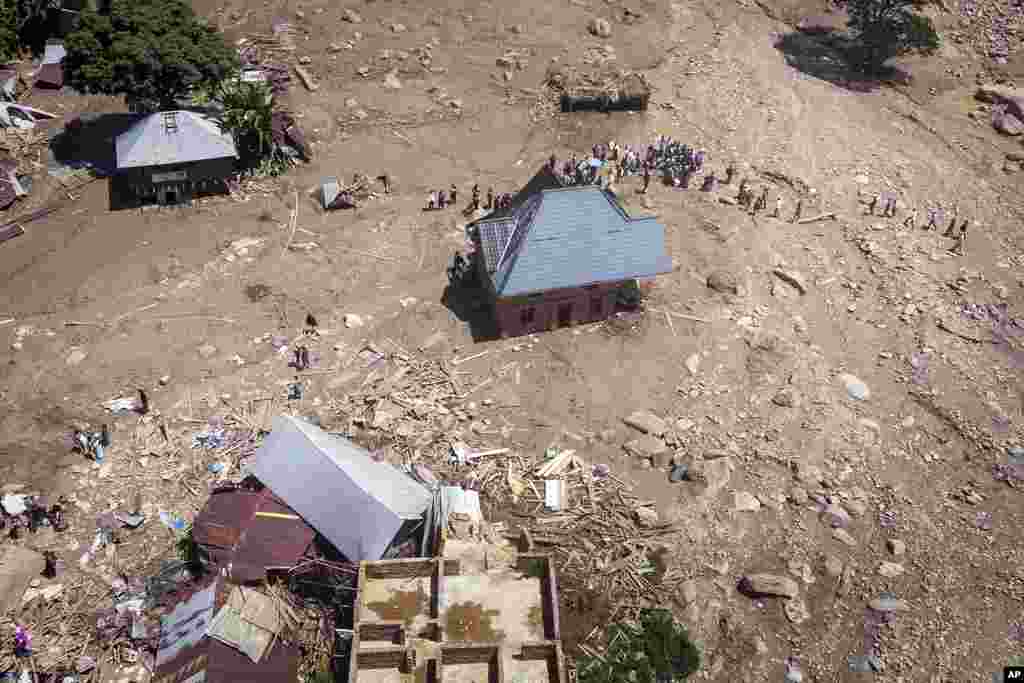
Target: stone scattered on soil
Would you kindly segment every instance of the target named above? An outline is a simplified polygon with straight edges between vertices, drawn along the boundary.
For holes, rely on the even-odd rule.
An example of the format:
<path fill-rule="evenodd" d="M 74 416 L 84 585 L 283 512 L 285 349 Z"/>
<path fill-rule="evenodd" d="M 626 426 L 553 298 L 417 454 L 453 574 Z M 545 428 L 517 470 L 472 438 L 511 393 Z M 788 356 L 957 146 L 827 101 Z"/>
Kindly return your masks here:
<path fill-rule="evenodd" d="M 691 604 L 695 602 L 697 598 L 697 586 L 695 580 L 685 580 L 680 586 L 680 594 L 685 604 Z"/>
<path fill-rule="evenodd" d="M 343 11 L 342 15 L 342 19 L 347 22 L 352 23 L 358 24 L 363 22 L 363 19 L 360 14 L 351 8 L 348 8 Z"/>
<path fill-rule="evenodd" d="M 612 28 L 610 22 L 601 18 L 593 18 L 588 22 L 587 29 L 593 35 L 602 38 L 609 38 L 612 34 Z"/>
<path fill-rule="evenodd" d="M 699 353 L 694 353 L 686 358 L 685 364 L 688 370 L 693 377 L 697 374 L 701 358 Z"/>
<path fill-rule="evenodd" d="M 705 484 L 707 488 L 704 494 L 712 496 L 723 488 L 730 480 L 734 466 L 732 458 L 717 458 L 719 459 L 697 461 L 691 464 L 688 477 L 693 481 Z"/>
<path fill-rule="evenodd" d="M 889 539 L 887 542 L 887 547 L 890 553 L 895 556 L 900 556 L 904 554 L 906 549 L 906 545 L 903 541 L 896 539 Z"/>
<path fill-rule="evenodd" d="M 1024 134 L 1024 123 L 1014 115 L 1004 110 L 993 110 L 992 117 L 992 122 L 994 129 L 1005 135 L 1014 137 Z"/>
<path fill-rule="evenodd" d="M 660 519 L 656 510 L 651 507 L 639 507 L 634 510 L 635 522 L 642 528 L 652 528 L 658 526 Z"/>
<path fill-rule="evenodd" d="M 359 315 L 350 313 L 344 316 L 344 323 L 347 328 L 356 328 L 364 326 L 364 322 Z"/>
<path fill-rule="evenodd" d="M 758 511 L 761 507 L 761 503 L 756 496 L 748 492 L 738 491 L 734 493 L 734 510 L 738 512 L 749 511 Z"/>
<path fill-rule="evenodd" d="M 799 587 L 795 580 L 788 577 L 771 574 L 752 574 L 744 577 L 741 582 L 741 591 L 752 596 L 772 596 L 790 598 L 796 598 L 799 593 Z"/>
<path fill-rule="evenodd" d="M 834 528 L 832 531 L 832 537 L 851 547 L 856 546 L 856 541 L 844 528 Z"/>
<path fill-rule="evenodd" d="M 794 408 L 800 406 L 800 394 L 794 387 L 786 387 L 778 391 L 772 398 L 772 403 L 778 406 L 783 407 Z"/>
<path fill-rule="evenodd" d="M 200 356 L 204 359 L 209 359 L 216 355 L 218 351 L 216 347 L 211 344 L 204 344 L 198 348 L 198 352 Z"/>
<path fill-rule="evenodd" d="M 396 90 L 403 88 L 401 81 L 398 78 L 396 72 L 392 71 L 387 73 L 383 80 L 383 86 L 389 89 Z"/>
<path fill-rule="evenodd" d="M 86 359 L 88 353 L 84 350 L 80 348 L 73 348 L 66 358 L 66 364 L 69 366 L 76 366 Z"/>
<path fill-rule="evenodd" d="M 790 489 L 789 499 L 794 505 L 803 506 L 808 502 L 808 493 L 803 487 L 795 486 Z"/>
<path fill-rule="evenodd" d="M 722 293 L 735 295 L 739 295 L 739 282 L 737 278 L 730 273 L 723 271 L 716 271 L 707 276 L 707 286 L 713 290 Z"/>
<path fill-rule="evenodd" d="M 787 600 L 783 607 L 785 615 L 790 622 L 797 625 L 806 621 L 810 618 L 810 614 L 805 602 L 799 598 Z"/>
<path fill-rule="evenodd" d="M 844 386 L 850 398 L 857 400 L 867 400 L 870 396 L 870 391 L 866 384 L 857 377 L 851 374 L 844 373 L 839 376 L 839 380 Z"/>
<path fill-rule="evenodd" d="M 834 502 L 828 505 L 822 514 L 825 520 L 833 527 L 839 527 L 844 528 L 848 526 L 850 522 L 850 514 L 840 505 Z"/>
<path fill-rule="evenodd" d="M 637 439 L 629 442 L 625 444 L 625 448 L 632 456 L 643 458 L 653 458 L 661 456 L 668 452 L 668 448 L 664 441 L 649 434 Z"/>
<path fill-rule="evenodd" d="M 905 571 L 903 565 L 890 562 L 884 561 L 880 565 L 878 571 L 881 576 L 888 578 L 896 578 L 902 575 Z"/>
<path fill-rule="evenodd" d="M 842 575 L 844 566 L 842 561 L 837 556 L 830 555 L 826 556 L 824 566 L 827 574 L 832 577 L 839 577 Z"/>
<path fill-rule="evenodd" d="M 657 437 L 663 436 L 667 430 L 667 425 L 665 421 L 652 413 L 645 411 L 635 411 L 625 418 L 624 422 L 628 425 L 644 433 Z"/>

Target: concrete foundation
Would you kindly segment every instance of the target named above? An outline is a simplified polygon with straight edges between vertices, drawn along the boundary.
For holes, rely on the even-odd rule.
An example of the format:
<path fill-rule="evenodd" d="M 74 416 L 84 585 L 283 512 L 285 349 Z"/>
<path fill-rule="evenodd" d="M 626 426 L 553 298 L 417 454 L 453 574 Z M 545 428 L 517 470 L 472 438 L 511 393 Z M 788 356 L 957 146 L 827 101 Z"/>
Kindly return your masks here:
<path fill-rule="evenodd" d="M 557 586 L 552 565 L 545 554 L 517 554 L 506 546 L 455 542 L 446 545 L 447 558 L 363 562 L 360 569 L 349 683 L 568 683 L 557 625 Z"/>

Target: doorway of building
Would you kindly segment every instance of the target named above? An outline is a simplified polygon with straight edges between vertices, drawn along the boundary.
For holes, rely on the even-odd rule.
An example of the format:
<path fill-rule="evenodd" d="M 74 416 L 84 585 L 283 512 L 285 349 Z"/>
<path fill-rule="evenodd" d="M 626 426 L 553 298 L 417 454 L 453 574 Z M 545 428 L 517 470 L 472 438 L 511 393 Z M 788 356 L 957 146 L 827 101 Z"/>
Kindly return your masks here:
<path fill-rule="evenodd" d="M 572 324 L 572 311 L 573 307 L 572 302 L 558 305 L 558 326 L 563 327 L 568 326 Z"/>
<path fill-rule="evenodd" d="M 165 194 L 164 204 L 169 205 L 173 205 L 177 203 L 177 192 L 173 190 L 168 190 Z"/>

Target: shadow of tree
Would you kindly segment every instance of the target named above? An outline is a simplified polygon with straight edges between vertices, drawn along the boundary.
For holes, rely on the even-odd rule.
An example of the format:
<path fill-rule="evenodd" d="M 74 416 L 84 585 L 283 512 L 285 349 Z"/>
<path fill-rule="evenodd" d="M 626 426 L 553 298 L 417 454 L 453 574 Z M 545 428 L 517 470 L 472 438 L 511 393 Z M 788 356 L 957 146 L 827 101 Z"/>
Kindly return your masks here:
<path fill-rule="evenodd" d="M 112 175 L 116 169 L 116 138 L 141 118 L 138 114 L 118 113 L 84 114 L 69 122 L 64 129 L 52 138 L 49 144 L 54 158 L 59 164 L 75 168 L 90 168 L 100 175 Z"/>
<path fill-rule="evenodd" d="M 832 30 L 818 30 L 811 32 L 796 31 L 785 34 L 775 42 L 774 47 L 782 53 L 788 65 L 803 73 L 851 91 L 865 93 L 873 91 L 884 85 L 906 85 L 910 80 L 910 74 L 895 67 L 887 66 L 879 71 L 869 73 L 855 65 L 859 64 L 860 45 L 843 33 Z"/>

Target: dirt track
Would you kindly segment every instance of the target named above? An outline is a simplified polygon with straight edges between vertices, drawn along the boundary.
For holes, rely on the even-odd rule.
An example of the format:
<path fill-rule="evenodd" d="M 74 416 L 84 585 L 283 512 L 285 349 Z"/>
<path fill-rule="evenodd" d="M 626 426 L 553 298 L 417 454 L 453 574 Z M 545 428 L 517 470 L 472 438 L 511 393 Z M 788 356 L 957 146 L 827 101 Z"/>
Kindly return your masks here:
<path fill-rule="evenodd" d="M 187 395 L 200 415 L 224 410 L 219 400 L 282 392 L 294 373 L 258 337 L 267 333 L 295 334 L 308 310 L 329 330 L 317 349 L 325 367 L 362 340 L 390 340 L 412 350 L 437 329 L 449 337 L 435 352 L 451 357 L 478 352 L 464 325 L 440 304 L 448 258 L 461 244 L 461 223 L 456 212 L 421 212 L 427 192 L 456 183 L 466 195 L 473 182 L 510 191 L 553 152 L 583 151 L 610 138 L 639 145 L 663 134 L 704 147 L 714 169 L 735 158 L 755 184 L 783 194 L 788 213 L 802 184 L 817 190 L 821 210 L 838 212 L 838 221 L 800 224 L 747 215 L 700 192 L 655 188 L 649 205 L 666 224 L 677 271 L 658 280 L 650 306 L 709 319 L 707 325 L 651 312 L 637 336 L 608 336 L 596 325 L 478 346 L 492 353 L 461 368 L 480 381 L 514 359 L 522 378 L 494 381 L 473 400 L 495 399 L 488 417 L 511 424 L 507 446 L 533 451 L 558 442 L 612 466 L 686 529 L 668 550 L 689 580 L 674 607 L 704 642 L 709 680 L 780 681 L 784 656 L 799 656 L 807 681 L 853 681 L 846 658 L 863 652 L 865 602 L 888 589 L 911 606 L 882 632 L 886 681 L 984 681 L 1021 647 L 1008 637 L 1022 599 L 1020 492 L 991 477 L 1004 445 L 1021 444 L 1024 411 L 1020 337 L 990 344 L 992 325 L 963 320 L 960 303 L 1007 303 L 1011 316 L 1022 317 L 1021 173 L 1003 173 L 1002 154 L 1020 146 L 969 120 L 971 82 L 944 76 L 945 66 L 973 67 L 967 54 L 905 63 L 916 80 L 908 87 L 857 93 L 790 68 L 773 42 L 790 29 L 753 3 L 632 4 L 646 19 L 631 27 L 615 21 L 609 42 L 587 35 L 586 20 L 620 11 L 620 3 L 562 3 L 504 8 L 466 3 L 433 13 L 380 0 L 357 7 L 363 23 L 342 22 L 343 7 L 313 4 L 280 8 L 300 31 L 296 56 L 309 55 L 322 89 L 310 94 L 294 83 L 290 102 L 316 145 L 316 161 L 240 201 L 223 199 L 191 209 L 110 214 L 104 182 L 94 183 L 66 210 L 0 247 L 0 318 L 18 318 L 1 328 L 0 436 L 4 481 L 44 488 L 57 484 L 101 503 L 104 493 L 72 474 L 62 436 L 74 421 L 99 422 L 102 401 L 142 386 L 170 420 L 183 415 Z M 645 115 L 587 114 L 530 120 L 531 97 L 553 56 L 571 63 L 607 42 L 619 61 L 647 72 L 657 91 Z M 698 462 L 712 453 L 728 453 L 732 476 L 702 493 L 641 465 L 620 448 L 632 436 L 620 419 L 635 409 L 651 410 L 676 424 L 681 454 Z M 949 239 L 864 214 L 857 192 L 899 191 L 902 205 L 953 204 L 982 224 L 972 232 L 966 258 L 949 254 Z M 386 171 L 395 178 L 397 193 L 354 211 L 323 215 L 306 192 L 326 176 Z M 805 563 L 814 582 L 800 584 L 809 620 L 791 624 L 779 599 L 755 603 L 734 590 L 739 577 L 752 572 L 801 573 Z M 854 510 L 851 548 L 835 538 L 811 505 L 786 503 L 794 486 L 836 494 Z M 225 7 L 223 25 L 232 37 L 269 30 L 271 18 L 262 7 L 234 22 L 241 3 Z M 331 375 L 311 375 L 301 410 L 330 419 Z M 294 188 L 301 192 L 298 240 L 319 243 L 310 253 L 283 251 Z M 506 83 L 494 60 L 510 49 L 529 51 L 528 66 Z M 432 73 L 395 55 L 435 39 Z M 739 296 L 712 292 L 705 281 L 715 271 L 729 273 L 742 286 Z M 855 374 L 871 388 L 868 401 L 852 401 L 837 376 Z M 802 296 L 771 273 L 776 266 L 802 273 L 810 290 Z M 754 492 L 763 504 L 757 512 L 734 512 L 734 492 Z M 894 580 L 878 576 L 881 561 L 902 562 L 906 572 Z M 223 247 L 246 236 L 265 240 L 244 255 Z M 935 320 L 955 321 L 977 344 L 939 329 Z M 271 297 L 251 302 L 244 289 L 257 283 L 270 287 Z M 392 66 L 403 84 L 396 92 L 380 85 Z M 906 541 L 906 556 L 887 554 L 886 538 Z M 790 407 L 772 401 L 787 386 L 797 398 Z M 345 313 L 363 315 L 365 327 L 345 329 Z M 114 326 L 64 326 L 65 321 L 108 322 L 124 315 Z M 17 327 L 37 329 L 12 351 Z M 66 364 L 73 346 L 88 352 L 80 364 Z M 992 513 L 992 530 L 978 529 L 978 512 Z M 975 505 L 964 501 L 963 486 L 983 496 Z M 330 49 L 359 33 L 353 50 Z M 627 204 L 642 209 L 627 182 Z M 695 376 L 685 362 L 699 353 Z"/>

